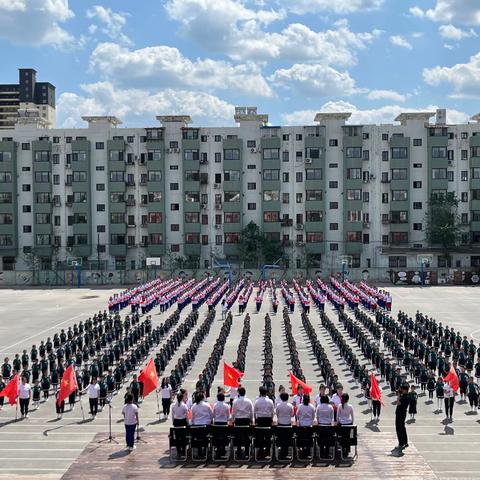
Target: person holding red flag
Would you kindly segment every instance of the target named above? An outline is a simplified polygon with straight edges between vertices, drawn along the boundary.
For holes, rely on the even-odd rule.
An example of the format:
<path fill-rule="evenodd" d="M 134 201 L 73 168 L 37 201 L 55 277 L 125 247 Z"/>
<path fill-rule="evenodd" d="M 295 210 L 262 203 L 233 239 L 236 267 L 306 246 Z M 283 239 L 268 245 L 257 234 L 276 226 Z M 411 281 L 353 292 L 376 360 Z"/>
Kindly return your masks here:
<path fill-rule="evenodd" d="M 0 397 L 7 397 L 10 405 L 12 406 L 16 404 L 18 396 L 19 390 L 19 377 L 17 373 L 9 382 L 6 386 L 0 393 Z"/>
<path fill-rule="evenodd" d="M 453 365 L 450 365 L 450 369 L 448 373 L 444 378 L 445 383 L 444 388 L 444 398 L 446 414 L 446 418 L 453 421 L 453 409 L 455 401 L 455 396 L 459 388 L 459 381 L 458 376 Z"/>
<path fill-rule="evenodd" d="M 382 390 L 378 383 L 374 372 L 371 372 L 371 382 L 370 394 L 372 402 L 372 412 L 374 421 L 379 422 L 380 418 L 381 408 L 383 401 L 381 396 L 382 394 Z"/>

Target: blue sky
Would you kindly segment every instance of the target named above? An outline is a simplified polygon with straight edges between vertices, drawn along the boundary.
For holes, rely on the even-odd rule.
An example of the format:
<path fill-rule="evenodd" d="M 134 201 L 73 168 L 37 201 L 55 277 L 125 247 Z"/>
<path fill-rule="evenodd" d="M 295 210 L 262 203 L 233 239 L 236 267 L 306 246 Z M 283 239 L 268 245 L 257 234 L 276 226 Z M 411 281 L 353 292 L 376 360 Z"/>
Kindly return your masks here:
<path fill-rule="evenodd" d="M 353 123 L 390 123 L 399 112 L 447 107 L 449 122 L 463 122 L 480 111 L 480 0 L 474 0 L 200 0 L 117 0 L 111 1 L 69 0 L 0 0 L 0 50 L 2 54 L 1 83 L 16 82 L 18 67 L 34 67 L 41 81 L 49 81 L 57 86 L 57 125 L 62 126 L 81 126 L 81 114 L 110 114 L 119 116 L 127 126 L 154 125 L 158 114 L 190 114 L 197 125 L 230 125 L 235 105 L 257 105 L 260 113 L 268 113 L 272 124 L 312 123 L 315 111 L 353 111 Z"/>

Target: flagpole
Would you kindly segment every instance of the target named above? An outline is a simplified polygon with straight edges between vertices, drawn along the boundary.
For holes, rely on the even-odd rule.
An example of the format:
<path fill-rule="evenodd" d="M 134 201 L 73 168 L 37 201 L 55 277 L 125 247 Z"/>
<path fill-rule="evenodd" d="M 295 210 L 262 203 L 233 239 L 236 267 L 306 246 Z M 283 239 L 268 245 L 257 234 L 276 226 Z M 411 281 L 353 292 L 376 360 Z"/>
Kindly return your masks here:
<path fill-rule="evenodd" d="M 160 412 L 159 399 L 158 395 L 158 391 L 156 388 L 156 395 L 157 407 L 159 416 L 159 420 L 161 419 L 160 417 L 161 413 Z"/>
<path fill-rule="evenodd" d="M 82 400 L 82 396 L 79 390 L 79 400 L 81 408 L 83 419 L 84 420 L 85 420 L 85 416 L 83 406 Z"/>

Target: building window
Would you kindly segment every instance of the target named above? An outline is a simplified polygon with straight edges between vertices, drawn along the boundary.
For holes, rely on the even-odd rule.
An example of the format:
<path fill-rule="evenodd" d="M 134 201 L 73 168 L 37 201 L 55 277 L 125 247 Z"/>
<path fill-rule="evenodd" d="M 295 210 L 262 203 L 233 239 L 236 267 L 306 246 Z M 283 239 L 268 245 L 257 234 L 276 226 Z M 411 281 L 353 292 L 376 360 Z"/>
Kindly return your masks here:
<path fill-rule="evenodd" d="M 296 203 L 303 203 L 303 194 L 301 193 L 296 193 Z"/>
<path fill-rule="evenodd" d="M 31 185 L 29 184 L 23 184 L 22 187 L 22 191 L 25 192 L 31 191 Z"/>
<path fill-rule="evenodd" d="M 468 192 L 462 192 L 461 195 L 461 202 L 465 203 L 468 202 Z M 478 199 L 480 199 L 480 195 L 478 195 Z M 472 193 L 476 191 L 475 190 L 473 191 L 472 192 Z"/>
<path fill-rule="evenodd" d="M 407 190 L 392 190 L 392 201 L 406 201 L 407 199 L 408 194 Z"/>
<path fill-rule="evenodd" d="M 365 161 L 369 161 L 369 150 L 363 150 L 363 160 Z"/>
<path fill-rule="evenodd" d="M 362 148 L 360 147 L 347 147 L 346 150 L 346 157 L 349 158 L 362 158 Z"/>
<path fill-rule="evenodd" d="M 389 194 L 387 193 L 382 193 L 382 203 L 384 204 L 388 204 L 389 202 Z"/>
<path fill-rule="evenodd" d="M 346 236 L 347 242 L 357 243 L 361 243 L 362 241 L 362 232 L 352 231 L 347 231 Z"/>
<path fill-rule="evenodd" d="M 221 142 L 222 138 L 221 135 L 215 135 L 214 137 L 214 141 L 217 142 Z"/>
<path fill-rule="evenodd" d="M 417 231 L 421 231 L 422 229 L 422 223 L 413 223 L 413 230 Z"/>
<path fill-rule="evenodd" d="M 283 151 L 282 154 L 282 161 L 285 162 L 289 162 L 289 151 Z"/>
<path fill-rule="evenodd" d="M 224 212 L 224 223 L 240 223 L 240 212 Z"/>
<path fill-rule="evenodd" d="M 414 163 L 413 166 L 413 168 L 422 168 L 422 164 L 420 163 Z"/>
<path fill-rule="evenodd" d="M 275 181 L 279 180 L 280 170 L 276 169 L 272 170 L 273 169 L 267 169 L 263 171 L 263 179 L 266 180 L 275 180 Z M 240 176 L 240 174 L 238 177 L 238 181 Z"/>
<path fill-rule="evenodd" d="M 330 202 L 329 205 L 329 209 L 334 210 L 338 209 L 338 202 Z"/>
<path fill-rule="evenodd" d="M 30 143 L 22 143 L 21 146 L 22 150 L 30 150 Z"/>
<path fill-rule="evenodd" d="M 96 150 L 103 150 L 104 148 L 104 142 L 96 142 L 95 146 Z"/>
<path fill-rule="evenodd" d="M 422 181 L 414 181 L 413 184 L 413 188 L 417 189 L 421 189 L 422 187 Z"/>
<path fill-rule="evenodd" d="M 338 251 L 339 245 L 338 247 L 338 243 L 331 243 L 329 248 L 331 252 L 332 251 Z"/>
<path fill-rule="evenodd" d="M 275 160 L 279 159 L 279 149 L 271 148 L 264 148 L 262 152 L 263 154 L 263 159 L 266 159 Z"/>
<path fill-rule="evenodd" d="M 338 145 L 338 139 L 330 139 L 329 142 L 329 146 L 332 147 L 337 147 Z"/>
<path fill-rule="evenodd" d="M 465 160 L 464 161 L 468 160 L 468 150 L 461 150 L 461 160 Z"/>
<path fill-rule="evenodd" d="M 256 203 L 248 203 L 247 207 L 249 209 L 247 210 L 253 211 L 251 210 L 256 210 Z"/>
<path fill-rule="evenodd" d="M 302 141 L 303 136 L 301 135 L 303 134 L 296 134 L 296 141 Z"/>
<path fill-rule="evenodd" d="M 277 190 L 264 190 L 264 196 L 263 194 L 264 201 L 279 201 L 279 191 Z"/>
<path fill-rule="evenodd" d="M 319 243 L 323 242 L 323 232 L 308 232 L 306 235 L 306 243 Z"/>
<path fill-rule="evenodd" d="M 289 193 L 282 193 L 282 203 L 285 204 L 289 204 Z"/>
<path fill-rule="evenodd" d="M 392 147 L 391 150 L 391 158 L 394 159 L 406 159 L 408 156 L 408 152 L 406 147 Z"/>
<path fill-rule="evenodd" d="M 362 196 L 363 203 L 369 203 L 369 193 L 371 192 L 364 192 L 363 191 Z"/>
<path fill-rule="evenodd" d="M 256 146 L 256 140 L 247 140 L 247 148 L 255 148 Z"/>
<path fill-rule="evenodd" d="M 105 210 L 105 204 L 97 204 L 96 207 L 97 212 L 104 212 Z"/>
<path fill-rule="evenodd" d="M 296 172 L 296 182 L 299 183 L 303 182 L 303 172 Z"/>
<path fill-rule="evenodd" d="M 266 223 L 275 223 L 280 221 L 280 212 L 276 211 L 265 211 L 263 214 L 263 221 Z"/>
<path fill-rule="evenodd" d="M 23 228 L 23 233 L 30 233 L 32 232 L 32 228 L 31 225 L 24 225 Z"/>
<path fill-rule="evenodd" d="M 248 183 L 247 184 L 247 189 L 250 190 L 256 190 L 256 183 L 254 182 L 250 182 Z"/>
<path fill-rule="evenodd" d="M 422 146 L 422 139 L 420 138 L 414 138 L 413 141 L 413 145 L 414 147 L 418 147 Z"/>
<path fill-rule="evenodd" d="M 461 171 L 461 181 L 468 181 L 468 171 Z M 479 173 L 480 175 L 480 172 Z"/>
<path fill-rule="evenodd" d="M 382 151 L 382 161 L 388 161 L 389 159 L 389 152 L 387 151 Z"/>
<path fill-rule="evenodd" d="M 362 179 L 362 169 L 360 168 L 351 168 L 347 169 L 347 179 Z"/>
<path fill-rule="evenodd" d="M 306 190 L 306 200 L 309 201 L 322 201 L 323 199 L 323 191 L 321 190 Z"/>
<path fill-rule="evenodd" d="M 329 230 L 333 231 L 337 231 L 338 229 L 338 223 L 330 223 L 329 226 Z"/>
<path fill-rule="evenodd" d="M 388 257 L 389 261 L 389 268 L 406 268 L 407 266 L 407 257 L 405 256 L 390 256 Z"/>
<path fill-rule="evenodd" d="M 422 202 L 413 202 L 413 209 L 420 210 L 424 207 L 422 207 Z"/>
<path fill-rule="evenodd" d="M 329 181 L 329 187 L 330 189 L 334 189 L 338 188 L 338 181 Z"/>
<path fill-rule="evenodd" d="M 347 189 L 347 197 L 346 195 L 347 200 L 361 200 L 362 196 L 362 193 L 360 189 Z"/>
<path fill-rule="evenodd" d="M 447 158 L 447 147 L 443 147 L 436 146 L 432 147 L 432 158 Z"/>
<path fill-rule="evenodd" d="M 382 136 L 382 141 L 388 141 L 389 137 L 388 133 L 383 133 Z"/>

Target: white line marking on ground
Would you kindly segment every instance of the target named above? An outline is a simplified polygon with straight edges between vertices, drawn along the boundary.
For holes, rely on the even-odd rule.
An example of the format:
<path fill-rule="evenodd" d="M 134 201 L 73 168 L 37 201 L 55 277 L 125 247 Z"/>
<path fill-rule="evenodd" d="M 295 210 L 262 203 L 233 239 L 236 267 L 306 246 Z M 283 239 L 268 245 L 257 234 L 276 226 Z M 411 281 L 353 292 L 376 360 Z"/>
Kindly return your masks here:
<path fill-rule="evenodd" d="M 4 351 L 14 347 L 20 344 L 45 333 L 53 329 L 57 328 L 57 327 L 77 318 L 80 317 L 87 315 L 89 315 L 84 312 L 82 312 L 82 313 L 56 324 L 42 331 L 38 332 L 33 335 L 23 339 L 11 345 L 0 348 L 0 353 L 4 354 L 3 353 Z"/>

